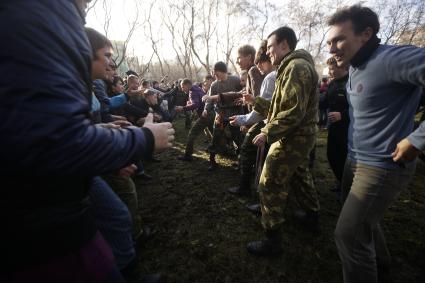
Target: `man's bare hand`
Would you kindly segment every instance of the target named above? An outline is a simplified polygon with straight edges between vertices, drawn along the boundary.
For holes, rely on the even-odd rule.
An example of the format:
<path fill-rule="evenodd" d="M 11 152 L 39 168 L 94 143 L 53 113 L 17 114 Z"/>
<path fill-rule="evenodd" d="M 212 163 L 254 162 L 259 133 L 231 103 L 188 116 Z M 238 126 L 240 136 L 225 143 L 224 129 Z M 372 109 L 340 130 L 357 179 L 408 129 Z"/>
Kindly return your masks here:
<path fill-rule="evenodd" d="M 248 93 L 245 93 L 243 96 L 243 102 L 246 104 L 251 104 L 251 106 L 254 102 L 254 96 Z"/>
<path fill-rule="evenodd" d="M 230 125 L 234 126 L 238 126 L 237 119 L 237 115 L 229 117 L 229 119 Z"/>
<path fill-rule="evenodd" d="M 117 124 L 110 122 L 112 123 L 101 123 L 96 125 L 99 126 L 110 129 L 119 129 L 120 127 L 119 125 L 115 125 Z"/>
<path fill-rule="evenodd" d="M 248 133 L 249 129 L 249 127 L 245 126 L 240 126 L 240 131 L 245 134 Z"/>
<path fill-rule="evenodd" d="M 208 115 L 208 114 L 207 110 L 203 110 L 202 114 L 201 115 L 202 118 L 206 118 Z"/>
<path fill-rule="evenodd" d="M 122 120 L 127 121 L 127 118 L 123 116 L 117 115 L 111 115 L 112 119 L 114 119 L 114 121 L 118 120 Z"/>
<path fill-rule="evenodd" d="M 257 135 L 253 140 L 253 144 L 259 147 L 260 147 L 264 146 L 267 140 L 267 138 L 265 134 L 263 133 L 261 133 Z"/>
<path fill-rule="evenodd" d="M 155 143 L 155 147 L 154 151 L 156 152 L 160 152 L 171 147 L 174 140 L 174 136 L 175 132 L 171 123 L 167 122 L 159 123 L 153 123 L 153 115 L 150 113 L 146 116 L 145 121 L 143 127 L 148 128 L 152 133 L 154 137 Z"/>
<path fill-rule="evenodd" d="M 183 111 L 183 106 L 175 106 L 175 110 L 176 112 L 180 112 Z"/>
<path fill-rule="evenodd" d="M 243 105 L 244 103 L 244 102 L 243 98 L 236 98 L 234 101 L 234 105 L 237 106 Z"/>
<path fill-rule="evenodd" d="M 328 118 L 331 123 L 334 123 L 341 120 L 342 118 L 341 113 L 339 112 L 329 112 L 328 114 Z"/>
<path fill-rule="evenodd" d="M 395 150 L 392 154 L 393 160 L 395 162 L 409 162 L 414 160 L 421 152 L 421 151 L 416 148 L 405 138 L 397 144 L 397 146 Z"/>
<path fill-rule="evenodd" d="M 121 127 L 127 127 L 132 125 L 131 123 L 125 120 L 117 120 L 110 123 L 116 125 L 118 126 Z"/>
<path fill-rule="evenodd" d="M 128 178 L 134 174 L 137 169 L 137 166 L 133 164 L 130 165 L 119 170 L 118 174 L 119 176 L 124 178 Z"/>

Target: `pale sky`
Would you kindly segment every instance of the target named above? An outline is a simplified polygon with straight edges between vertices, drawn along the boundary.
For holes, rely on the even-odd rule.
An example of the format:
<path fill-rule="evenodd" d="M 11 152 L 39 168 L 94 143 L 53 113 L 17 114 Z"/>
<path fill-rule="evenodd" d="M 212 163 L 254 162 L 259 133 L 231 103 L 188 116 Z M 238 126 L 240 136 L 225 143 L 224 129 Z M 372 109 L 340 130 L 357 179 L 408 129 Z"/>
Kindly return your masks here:
<path fill-rule="evenodd" d="M 134 0 L 107 0 L 107 5 L 111 12 L 111 19 L 107 35 L 110 40 L 124 40 L 127 35 L 129 28 L 129 23 L 135 19 L 136 15 L 136 10 Z M 143 61 L 147 61 L 152 53 L 151 43 L 144 34 L 148 27 L 146 24 L 139 27 L 132 37 L 129 46 L 129 53 L 133 53 L 139 57 Z M 165 27 L 160 26 L 161 21 L 159 8 L 153 9 L 156 10 L 151 18 L 152 26 L 159 41 L 160 48 L 159 52 L 161 56 L 167 59 L 171 59 L 175 58 L 175 54 L 170 45 L 169 36 L 168 32 Z M 104 25 L 105 21 L 105 10 L 103 6 L 103 0 L 98 0 L 94 8 L 87 14 L 87 26 L 91 27 L 102 33 L 105 33 Z M 265 35 L 266 35 L 276 28 L 285 23 L 285 19 L 270 19 L 266 26 Z M 144 20 L 144 14 L 149 7 L 149 1 L 139 1 L 140 5 L 139 12 L 139 19 Z M 290 0 L 271 0 L 267 2 L 273 3 L 283 8 L 289 7 Z M 261 41 L 257 38 L 247 40 L 239 39 L 241 44 L 250 44 L 257 47 Z M 225 31 L 224 20 L 219 22 L 218 28 L 221 32 L 219 38 L 224 37 L 223 31 Z M 238 19 L 231 23 L 237 31 L 239 23 L 244 19 Z M 316 1 L 310 0 L 308 1 L 302 1 L 303 5 L 311 5 Z M 349 0 L 343 1 L 337 0 L 333 2 L 342 2 L 351 4 L 358 2 Z M 155 1 L 156 8 L 160 5 L 164 5 L 165 2 Z M 177 4 L 181 2 L 178 0 L 170 0 Z M 258 3 L 264 3 L 264 0 L 257 0 Z M 216 58 L 214 57 L 212 61 L 216 59 L 222 60 L 225 58 Z M 225 16 L 219 14 L 220 19 Z M 221 57 L 219 54 L 214 56 Z M 374 1 L 365 1 L 367 3 Z"/>

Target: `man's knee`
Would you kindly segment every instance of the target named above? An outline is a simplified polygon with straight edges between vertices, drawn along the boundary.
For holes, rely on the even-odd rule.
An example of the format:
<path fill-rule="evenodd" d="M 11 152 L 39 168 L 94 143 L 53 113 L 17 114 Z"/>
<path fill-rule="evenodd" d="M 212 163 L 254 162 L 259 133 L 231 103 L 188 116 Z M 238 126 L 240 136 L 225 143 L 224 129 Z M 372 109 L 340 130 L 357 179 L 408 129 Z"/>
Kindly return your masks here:
<path fill-rule="evenodd" d="M 350 243 L 353 243 L 356 231 L 356 230 L 348 224 L 350 223 L 346 220 L 342 221 L 338 221 L 336 228 L 334 232 L 334 236 L 335 242 L 339 251 L 347 250 Z"/>

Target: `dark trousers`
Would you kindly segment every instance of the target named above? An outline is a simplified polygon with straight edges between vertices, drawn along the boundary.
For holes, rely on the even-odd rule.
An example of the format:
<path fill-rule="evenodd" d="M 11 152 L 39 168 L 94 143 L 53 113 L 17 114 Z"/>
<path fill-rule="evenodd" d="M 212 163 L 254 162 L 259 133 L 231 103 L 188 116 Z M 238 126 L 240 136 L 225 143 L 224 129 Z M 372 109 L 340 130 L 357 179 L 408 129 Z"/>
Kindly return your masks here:
<path fill-rule="evenodd" d="M 255 137 L 257 135 L 261 132 L 261 128 L 265 125 L 262 120 L 251 127 L 248 132 L 245 136 L 241 146 L 240 154 L 239 159 L 239 164 L 241 176 L 246 176 L 249 178 L 250 175 L 252 175 L 252 169 L 255 165 L 258 147 L 251 142 Z"/>
<path fill-rule="evenodd" d="M 347 158 L 342 183 L 342 193 L 344 204 L 339 217 L 335 231 L 335 239 L 343 269 L 344 283 L 377 283 L 377 261 L 384 265 L 388 265 L 391 259 L 380 224 L 385 212 L 391 204 L 395 201 L 402 190 L 406 188 L 414 172 L 415 168 L 414 164 L 408 168 L 402 168 L 388 169 L 362 164 Z"/>
<path fill-rule="evenodd" d="M 330 125 L 328 129 L 327 150 L 327 157 L 331 168 L 335 176 L 339 183 L 341 182 L 344 170 L 344 165 L 346 160 L 347 154 L 347 147 L 348 123 L 337 122 Z"/>
<path fill-rule="evenodd" d="M 234 126 L 230 125 L 229 121 L 226 121 L 219 124 L 215 122 L 213 132 L 212 145 L 208 148 L 208 152 L 212 155 L 226 153 L 227 147 L 227 140 L 225 132 L 225 128 L 228 126 L 233 141 L 236 145 L 239 151 L 241 146 L 242 141 L 242 137 L 239 126 Z"/>
<path fill-rule="evenodd" d="M 194 143 L 196 139 L 207 126 L 211 133 L 213 132 L 214 115 L 210 114 L 205 118 L 201 117 L 197 119 L 191 128 L 188 135 L 186 144 L 185 153 L 186 156 L 191 156 L 193 153 Z"/>

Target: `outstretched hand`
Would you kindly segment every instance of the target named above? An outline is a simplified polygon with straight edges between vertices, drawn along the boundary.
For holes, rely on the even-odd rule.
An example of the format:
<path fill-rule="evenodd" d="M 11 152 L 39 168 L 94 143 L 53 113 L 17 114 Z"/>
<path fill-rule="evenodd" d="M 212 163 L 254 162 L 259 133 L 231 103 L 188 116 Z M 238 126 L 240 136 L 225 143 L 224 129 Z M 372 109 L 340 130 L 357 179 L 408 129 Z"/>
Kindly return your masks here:
<path fill-rule="evenodd" d="M 155 142 L 154 151 L 156 152 L 160 152 L 171 147 L 174 140 L 174 136 L 175 132 L 171 123 L 167 122 L 159 123 L 153 123 L 153 116 L 150 112 L 146 117 L 143 127 L 148 128 L 152 133 L 154 137 L 154 144 Z"/>
<path fill-rule="evenodd" d="M 230 125 L 234 126 L 238 126 L 237 115 L 229 117 L 229 119 Z"/>

